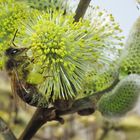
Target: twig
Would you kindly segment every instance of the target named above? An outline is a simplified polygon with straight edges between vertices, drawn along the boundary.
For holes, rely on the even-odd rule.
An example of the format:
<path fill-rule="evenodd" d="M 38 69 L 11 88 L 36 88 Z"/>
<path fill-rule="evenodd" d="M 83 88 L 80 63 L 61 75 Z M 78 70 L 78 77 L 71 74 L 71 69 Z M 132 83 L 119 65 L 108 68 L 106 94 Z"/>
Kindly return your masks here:
<path fill-rule="evenodd" d="M 80 0 L 80 1 L 77 8 L 75 13 L 77 14 L 74 16 L 75 22 L 78 22 L 80 18 L 83 18 L 85 14 L 91 0 Z"/>
<path fill-rule="evenodd" d="M 53 111 L 52 113 L 52 109 L 44 109 L 38 108 L 35 112 L 32 118 L 28 124 L 24 131 L 20 137 L 19 140 L 30 140 L 40 127 L 47 122 L 47 118 L 48 120 L 51 116 L 51 119 L 53 115 L 54 117 Z"/>
<path fill-rule="evenodd" d="M 17 140 L 15 136 L 11 130 L 7 125 L 5 121 L 0 117 L 0 132 L 3 136 L 5 139 L 6 140 Z"/>
<path fill-rule="evenodd" d="M 55 110 L 56 109 L 52 108 L 45 109 L 39 108 L 38 107 L 34 114 L 32 118 L 28 124 L 24 131 L 20 137 L 19 140 L 30 140 L 32 138 L 42 125 L 44 125 L 46 122 L 54 120 L 61 122 L 59 123 L 64 123 L 63 119 L 57 116 L 56 112 L 55 114 Z"/>

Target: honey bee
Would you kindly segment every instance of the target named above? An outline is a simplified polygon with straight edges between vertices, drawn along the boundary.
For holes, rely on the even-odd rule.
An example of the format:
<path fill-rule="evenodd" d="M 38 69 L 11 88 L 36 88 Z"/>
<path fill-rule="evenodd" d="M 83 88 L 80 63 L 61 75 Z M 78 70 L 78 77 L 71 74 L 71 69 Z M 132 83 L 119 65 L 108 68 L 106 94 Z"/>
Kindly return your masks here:
<path fill-rule="evenodd" d="M 16 31 L 12 40 L 12 45 L 14 46 L 10 46 L 5 52 L 5 56 L 7 57 L 6 66 L 5 64 L 6 71 L 7 71 L 11 81 L 11 85 L 12 91 L 14 95 L 19 97 L 26 103 L 32 106 L 43 108 L 47 108 L 48 107 L 48 103 L 44 96 L 38 92 L 37 85 L 31 84 L 26 81 L 26 78 L 29 72 L 30 71 L 25 70 L 24 68 L 24 64 L 29 65 L 28 64 L 28 63 L 26 64 L 26 58 L 24 55 L 27 49 L 28 48 L 17 48 L 17 47 L 14 43 L 15 38 L 17 33 L 17 31 Z"/>

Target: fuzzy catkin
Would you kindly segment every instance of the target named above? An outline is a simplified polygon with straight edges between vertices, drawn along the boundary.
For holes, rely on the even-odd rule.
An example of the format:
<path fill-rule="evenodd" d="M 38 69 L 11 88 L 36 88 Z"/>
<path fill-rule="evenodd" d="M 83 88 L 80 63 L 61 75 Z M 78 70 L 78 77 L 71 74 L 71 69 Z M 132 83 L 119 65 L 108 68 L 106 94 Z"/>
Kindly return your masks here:
<path fill-rule="evenodd" d="M 124 50 L 122 54 L 121 62 L 120 71 L 121 73 L 126 75 L 129 74 L 135 73 L 136 74 L 140 74 L 140 17 L 139 17 L 134 24 L 131 30 L 128 38 L 126 42 Z"/>
<path fill-rule="evenodd" d="M 124 115 L 135 107 L 139 98 L 140 92 L 140 75 L 135 74 L 131 74 L 119 82 L 118 84 L 111 92 L 107 93 L 101 97 L 101 98 L 98 102 L 97 106 L 98 110 L 102 113 L 103 116 L 110 117 L 119 117 Z"/>

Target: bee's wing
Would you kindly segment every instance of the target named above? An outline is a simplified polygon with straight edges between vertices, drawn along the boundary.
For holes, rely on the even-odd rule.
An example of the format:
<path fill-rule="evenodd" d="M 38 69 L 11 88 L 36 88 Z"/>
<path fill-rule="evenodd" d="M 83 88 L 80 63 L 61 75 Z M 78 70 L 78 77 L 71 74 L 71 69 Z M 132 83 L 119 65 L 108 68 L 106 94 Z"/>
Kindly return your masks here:
<path fill-rule="evenodd" d="M 15 86 L 16 82 L 15 75 L 12 71 L 11 79 L 10 77 L 11 82 L 10 80 L 11 84 L 11 86 L 12 94 L 14 98 L 16 103 L 18 103 L 19 99 L 17 95 Z"/>
<path fill-rule="evenodd" d="M 16 70 L 13 70 L 11 78 L 11 87 L 12 93 L 16 103 L 19 104 L 21 104 L 25 109 L 26 105 L 20 98 L 17 92 L 18 90 L 22 90 L 22 86 L 20 81 Z M 24 96 L 22 95 L 23 96 L 24 99 Z M 22 94 L 22 91 L 21 93 Z"/>

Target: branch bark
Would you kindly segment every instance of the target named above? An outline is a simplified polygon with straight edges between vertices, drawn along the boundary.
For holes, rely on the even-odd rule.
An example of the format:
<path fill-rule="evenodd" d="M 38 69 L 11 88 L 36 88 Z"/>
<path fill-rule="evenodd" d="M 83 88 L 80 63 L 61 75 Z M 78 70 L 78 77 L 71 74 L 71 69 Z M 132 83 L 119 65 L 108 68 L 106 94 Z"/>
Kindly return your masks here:
<path fill-rule="evenodd" d="M 46 122 L 56 120 L 54 121 L 59 121 L 60 123 L 64 123 L 63 119 L 58 116 L 57 115 L 54 108 L 44 108 L 46 109 L 41 108 L 37 108 L 33 116 L 27 126 L 22 134 L 18 140 L 30 140 L 36 133 L 40 128 L 40 127 L 46 123 Z"/>
<path fill-rule="evenodd" d="M 74 16 L 75 22 L 78 22 L 80 18 L 83 18 L 89 5 L 91 1 L 92 0 L 80 0 L 80 1 L 77 8 L 75 13 L 77 14 Z"/>
<path fill-rule="evenodd" d="M 49 109 L 44 109 L 38 108 L 35 112 L 32 118 L 28 124 L 26 128 L 20 137 L 19 140 L 28 140 L 26 139 L 30 140 L 41 126 L 47 122 L 48 120 L 49 119 L 53 117 L 54 117 L 54 113 L 52 109 L 51 108 Z"/>

